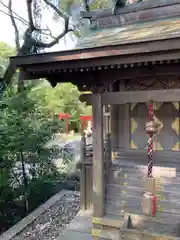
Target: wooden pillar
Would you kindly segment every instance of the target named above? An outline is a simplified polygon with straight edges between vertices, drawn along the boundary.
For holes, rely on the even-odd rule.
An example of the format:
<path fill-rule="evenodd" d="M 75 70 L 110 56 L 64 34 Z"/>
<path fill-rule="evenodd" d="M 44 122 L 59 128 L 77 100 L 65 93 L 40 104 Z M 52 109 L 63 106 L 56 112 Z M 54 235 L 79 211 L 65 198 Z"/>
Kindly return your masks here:
<path fill-rule="evenodd" d="M 104 184 L 104 151 L 103 130 L 103 110 L 101 98 L 101 95 L 102 94 L 98 93 L 93 95 L 92 109 L 93 117 L 93 207 L 94 211 L 93 215 L 96 217 L 103 217 L 104 215 L 104 198 L 105 200 L 104 192 L 105 188 Z"/>
<path fill-rule="evenodd" d="M 129 114 L 130 108 L 130 104 L 124 104 L 124 148 L 125 150 L 129 150 L 130 148 L 130 118 Z"/>
<path fill-rule="evenodd" d="M 85 134 L 83 131 L 81 139 L 80 160 L 81 169 L 80 182 L 80 208 L 83 210 L 87 209 L 86 208 L 86 171 L 85 167 L 86 149 L 86 141 Z"/>
<path fill-rule="evenodd" d="M 112 149 L 115 150 L 117 149 L 118 145 L 119 135 L 118 137 L 119 133 L 118 135 L 119 129 L 119 123 L 118 125 L 119 119 L 119 105 L 111 105 L 110 118 L 111 116 L 111 129 L 112 145 Z M 119 91 L 119 83 L 116 83 L 116 82 L 112 84 L 111 88 L 111 92 L 114 92 Z"/>
<path fill-rule="evenodd" d="M 118 141 L 119 147 L 119 151 L 123 151 L 126 150 L 128 145 L 129 129 L 128 124 L 129 126 L 128 109 L 128 104 L 120 104 L 119 107 L 119 129 L 118 133 L 119 137 L 119 143 Z M 125 90 L 125 81 L 121 80 L 119 87 L 119 91 L 122 92 Z"/>
<path fill-rule="evenodd" d="M 125 123 L 125 106 L 126 105 L 123 104 L 119 105 L 119 123 L 118 121 L 119 129 L 118 133 L 119 137 L 118 142 L 118 147 L 119 151 L 124 151 L 125 147 L 124 138 L 125 131 L 124 127 Z"/>
<path fill-rule="evenodd" d="M 119 106 L 117 105 L 113 105 L 112 104 L 110 113 L 111 121 L 111 128 L 112 144 L 112 149 L 115 150 L 117 149 L 118 145 L 118 135 L 119 129 L 118 130 L 119 115 L 118 117 L 119 113 L 118 115 L 119 111 Z"/>

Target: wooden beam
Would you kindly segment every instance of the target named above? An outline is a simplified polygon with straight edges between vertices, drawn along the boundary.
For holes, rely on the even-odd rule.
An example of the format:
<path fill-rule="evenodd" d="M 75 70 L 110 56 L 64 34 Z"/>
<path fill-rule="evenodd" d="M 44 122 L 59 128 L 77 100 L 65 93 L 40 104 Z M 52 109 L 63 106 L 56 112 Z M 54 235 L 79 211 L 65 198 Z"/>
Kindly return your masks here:
<path fill-rule="evenodd" d="M 30 79 L 37 79 L 41 77 L 43 78 L 47 78 L 48 81 L 53 83 L 66 82 L 71 82 L 76 85 L 77 85 L 80 91 L 90 91 L 93 85 L 103 85 L 105 87 L 114 81 L 114 79 L 118 80 L 122 80 L 146 77 L 159 76 L 180 76 L 180 64 L 175 63 L 173 64 L 152 65 L 144 66 L 140 66 L 124 68 L 115 68 L 96 70 L 83 71 L 61 72 L 59 73 L 55 71 L 55 67 L 53 64 L 49 64 L 49 67 L 52 66 L 52 72 L 46 73 L 32 74 L 29 72 L 23 72 L 21 76 L 23 80 Z"/>
<path fill-rule="evenodd" d="M 104 185 L 104 151 L 103 130 L 103 110 L 101 98 L 101 94 L 97 94 L 93 95 L 93 102 L 92 106 L 93 116 L 93 207 L 94 211 L 93 216 L 96 217 L 103 217 L 104 215 L 104 202 L 105 198 L 104 193 L 105 188 Z"/>
<path fill-rule="evenodd" d="M 173 102 L 175 101 L 180 102 L 180 89 L 170 89 L 166 90 L 158 90 L 140 91 L 136 91 L 116 92 L 111 92 L 103 93 L 101 94 L 102 102 L 103 105 L 124 104 L 129 103 L 141 103 L 149 101 L 150 99 L 157 102 Z M 80 101 L 85 101 L 90 105 L 92 104 L 92 100 L 93 98 L 91 94 L 82 94 L 80 97 Z"/>

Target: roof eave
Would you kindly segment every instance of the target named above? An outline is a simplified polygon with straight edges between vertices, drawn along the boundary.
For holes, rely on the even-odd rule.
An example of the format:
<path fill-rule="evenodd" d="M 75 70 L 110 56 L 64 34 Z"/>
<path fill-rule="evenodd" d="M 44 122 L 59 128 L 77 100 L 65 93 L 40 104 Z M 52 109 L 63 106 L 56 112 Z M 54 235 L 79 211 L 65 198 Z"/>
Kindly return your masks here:
<path fill-rule="evenodd" d="M 169 51 L 180 50 L 180 46 L 179 44 L 180 40 L 180 36 L 175 36 L 177 37 L 172 36 L 171 38 L 155 40 L 150 39 L 143 42 L 137 42 L 125 44 L 116 45 L 99 47 L 93 48 L 71 50 L 60 52 L 47 53 L 30 55 L 10 57 L 10 61 L 17 67 L 23 67 L 25 68 L 29 66 L 36 65 L 54 63 L 63 63 L 62 67 L 63 69 L 63 64 L 68 63 L 91 60 L 100 59 L 109 57 L 110 58 L 119 56 L 120 57 L 137 54 L 144 54 L 148 56 L 152 53 L 156 53 L 164 51 L 168 52 Z"/>

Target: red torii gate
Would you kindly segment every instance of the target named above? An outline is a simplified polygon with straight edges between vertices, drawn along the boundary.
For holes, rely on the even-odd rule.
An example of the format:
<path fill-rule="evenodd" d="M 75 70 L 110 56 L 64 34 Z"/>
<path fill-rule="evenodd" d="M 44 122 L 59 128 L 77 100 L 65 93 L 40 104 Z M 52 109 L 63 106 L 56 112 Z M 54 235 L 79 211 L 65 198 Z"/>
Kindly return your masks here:
<path fill-rule="evenodd" d="M 90 115 L 86 115 L 84 116 L 80 116 L 81 125 L 81 129 L 82 133 L 84 132 L 85 124 L 86 121 L 91 121 L 92 123 L 92 116 Z"/>
<path fill-rule="evenodd" d="M 68 134 L 68 129 L 70 114 L 68 113 L 60 113 L 59 112 L 58 117 L 61 121 L 61 119 L 65 119 L 66 125 L 66 134 Z"/>
<path fill-rule="evenodd" d="M 92 123 L 92 116 L 90 115 L 86 115 L 84 116 L 80 116 L 81 125 L 81 129 L 82 133 L 84 132 L 85 124 L 86 121 L 91 121 Z M 68 135 L 68 129 L 70 114 L 68 113 L 59 113 L 58 116 L 59 119 L 62 120 L 60 119 L 65 119 L 66 125 L 66 132 Z"/>

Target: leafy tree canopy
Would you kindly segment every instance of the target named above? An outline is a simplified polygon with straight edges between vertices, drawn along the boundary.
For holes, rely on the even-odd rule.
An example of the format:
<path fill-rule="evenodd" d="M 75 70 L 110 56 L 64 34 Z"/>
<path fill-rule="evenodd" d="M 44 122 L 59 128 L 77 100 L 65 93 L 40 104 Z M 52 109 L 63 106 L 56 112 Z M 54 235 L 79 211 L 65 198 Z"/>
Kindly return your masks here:
<path fill-rule="evenodd" d="M 3 42 L 0 42 L 0 77 L 3 76 L 4 73 L 6 68 L 8 65 L 9 59 L 7 59 L 11 56 L 14 56 L 16 54 L 15 49 L 14 49 L 10 46 Z"/>

